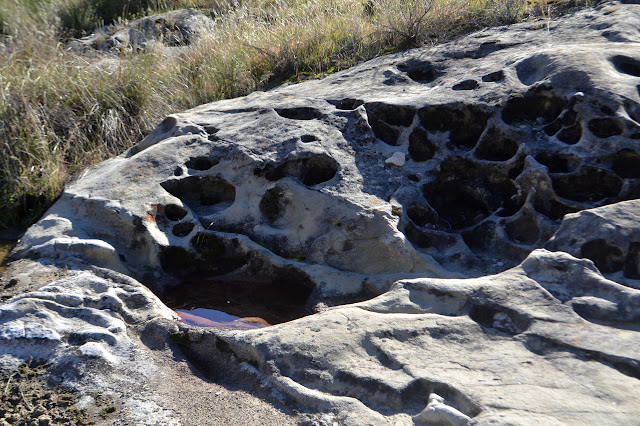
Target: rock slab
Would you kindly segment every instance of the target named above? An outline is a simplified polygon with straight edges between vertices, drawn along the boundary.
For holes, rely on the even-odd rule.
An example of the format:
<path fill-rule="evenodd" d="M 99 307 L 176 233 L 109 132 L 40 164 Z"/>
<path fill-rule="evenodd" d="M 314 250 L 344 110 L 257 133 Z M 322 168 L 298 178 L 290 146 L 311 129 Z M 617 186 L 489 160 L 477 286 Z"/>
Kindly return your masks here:
<path fill-rule="evenodd" d="M 354 424 L 635 423 L 640 413 L 634 397 L 640 390 L 640 45 L 640 10 L 638 5 L 608 3 L 555 20 L 483 30 L 446 44 L 382 57 L 320 80 L 205 105 L 166 118 L 148 137 L 122 155 L 88 170 L 17 244 L 8 277 L 25 281 L 38 268 L 72 268 L 62 278 L 7 301 L 0 308 L 0 343 L 5 349 L 4 364 L 31 356 L 51 358 L 57 366 L 73 365 L 78 374 L 65 376 L 64 382 L 88 389 L 87 377 L 98 378 L 114 389 L 123 382 L 103 379 L 114 365 L 128 372 L 154 351 L 174 351 L 213 378 L 232 371 L 260 383 L 271 400 L 310 413 L 309 422 Z M 176 322 L 174 313 L 151 292 L 204 279 L 271 286 L 286 284 L 313 315 L 272 327 L 248 331 L 199 328 Z M 157 408 L 157 423 L 180 420 L 147 393 L 135 403 Z M 139 381 L 146 382 L 153 373 L 140 371 Z M 119 364 L 129 350 L 131 363 Z"/>

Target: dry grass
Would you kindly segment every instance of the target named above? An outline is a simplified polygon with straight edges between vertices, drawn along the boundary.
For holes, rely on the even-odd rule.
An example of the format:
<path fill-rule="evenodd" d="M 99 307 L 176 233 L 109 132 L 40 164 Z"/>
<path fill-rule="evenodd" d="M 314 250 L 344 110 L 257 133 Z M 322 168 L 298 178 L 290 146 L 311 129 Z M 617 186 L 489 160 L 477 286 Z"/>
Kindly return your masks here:
<path fill-rule="evenodd" d="M 137 0 L 136 15 L 185 6 L 198 7 L 217 20 L 216 29 L 178 54 L 169 54 L 161 49 L 135 54 L 123 54 L 118 58 L 74 52 L 64 43 L 64 37 L 82 32 L 85 26 L 127 18 L 127 15 L 99 14 L 99 7 L 107 0 L 0 0 L 0 130 L 0 228 L 22 227 L 34 220 L 58 195 L 69 176 L 83 168 L 121 152 L 146 135 L 165 115 L 219 99 L 240 96 L 287 80 L 320 77 L 381 54 L 436 41 L 477 27 L 515 22 L 526 17 L 532 7 L 520 0 Z M 65 29 L 63 22 L 76 27 Z"/>

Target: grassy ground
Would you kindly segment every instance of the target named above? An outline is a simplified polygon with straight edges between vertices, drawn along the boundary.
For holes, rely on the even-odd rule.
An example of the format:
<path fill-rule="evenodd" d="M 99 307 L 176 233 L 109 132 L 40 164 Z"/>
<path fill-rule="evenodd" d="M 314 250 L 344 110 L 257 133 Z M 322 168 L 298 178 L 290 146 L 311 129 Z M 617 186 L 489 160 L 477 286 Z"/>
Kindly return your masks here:
<path fill-rule="evenodd" d="M 239 96 L 292 79 L 317 78 L 379 55 L 427 43 L 434 43 L 460 33 L 485 26 L 512 23 L 540 13 L 551 13 L 545 5 L 524 0 L 93 0 L 0 0 L 0 190 L 0 229 L 25 227 L 42 213 L 60 193 L 68 178 L 83 168 L 121 152 L 142 138 L 167 114 L 219 99 Z M 106 67 L 99 56 L 71 50 L 65 41 L 98 26 L 184 6 L 196 7 L 217 20 L 215 30 L 177 55 L 168 55 L 161 49 L 142 53 L 123 53 Z"/>

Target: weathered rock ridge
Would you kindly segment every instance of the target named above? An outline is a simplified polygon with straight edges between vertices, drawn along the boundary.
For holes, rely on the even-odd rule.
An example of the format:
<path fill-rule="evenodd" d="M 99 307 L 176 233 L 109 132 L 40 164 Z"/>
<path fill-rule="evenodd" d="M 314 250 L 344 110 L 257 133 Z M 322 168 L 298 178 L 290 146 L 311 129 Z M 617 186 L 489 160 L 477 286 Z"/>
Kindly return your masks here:
<path fill-rule="evenodd" d="M 78 40 L 74 40 L 71 45 L 77 48 L 90 48 L 111 53 L 119 54 L 125 51 L 135 51 L 146 50 L 158 44 L 170 47 L 182 47 L 190 44 L 202 34 L 211 29 L 215 22 L 201 12 L 194 9 L 181 9 L 145 17 L 122 24 L 105 26 Z"/>
<path fill-rule="evenodd" d="M 262 384 L 266 398 L 309 414 L 318 425 L 333 421 L 349 424 L 549 424 L 636 423 L 640 413 L 636 400 L 640 387 L 640 6 L 610 3 L 556 20 L 483 30 L 447 44 L 382 57 L 323 79 L 206 105 L 166 118 L 149 136 L 121 156 L 90 169 L 67 187 L 62 197 L 17 245 L 5 280 L 13 279 L 32 290 L 0 305 L 0 342 L 4 365 L 33 356 L 52 360 L 60 381 L 88 394 L 96 385 L 118 390 L 131 374 L 140 385 L 139 393 L 121 396 L 128 418 L 156 425 L 182 421 L 171 404 L 143 386 L 162 368 L 156 354 L 165 351 L 183 355 L 211 378 L 233 373 Z M 312 315 L 272 327 L 248 331 L 194 327 L 176 321 L 176 315 L 154 293 L 208 279 L 210 287 L 227 283 L 289 289 Z"/>

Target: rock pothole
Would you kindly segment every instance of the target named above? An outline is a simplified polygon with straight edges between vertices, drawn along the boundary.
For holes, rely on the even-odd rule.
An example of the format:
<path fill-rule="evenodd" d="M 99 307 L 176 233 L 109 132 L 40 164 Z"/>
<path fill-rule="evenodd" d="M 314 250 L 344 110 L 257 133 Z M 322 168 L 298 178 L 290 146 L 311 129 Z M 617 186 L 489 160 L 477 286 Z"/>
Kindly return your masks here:
<path fill-rule="evenodd" d="M 433 81 L 442 74 L 431 62 L 424 60 L 412 58 L 397 65 L 398 70 L 405 73 L 413 80 L 419 83 L 429 83 Z"/>
<path fill-rule="evenodd" d="M 640 60 L 628 56 L 622 55 L 617 55 L 613 57 L 612 56 L 611 61 L 616 69 L 621 73 L 627 74 L 636 77 L 640 77 Z"/>
<path fill-rule="evenodd" d="M 242 328 L 251 328 L 246 323 L 268 326 L 286 322 L 306 316 L 311 313 L 304 307 L 312 290 L 292 281 L 283 281 L 261 280 L 257 278 L 244 280 L 236 279 L 225 280 L 206 277 L 194 278 L 181 280 L 177 285 L 168 288 L 159 296 L 167 306 L 178 311 L 186 322 L 198 326 Z M 230 316 L 219 315 L 215 316 L 215 312 L 221 312 Z"/>
<path fill-rule="evenodd" d="M 178 198 L 195 213 L 199 216 L 207 216 L 218 213 L 231 206 L 235 200 L 236 192 L 235 187 L 228 181 L 218 176 L 202 175 L 190 176 L 180 179 L 176 179 L 165 181 L 161 185 L 165 190 Z"/>
<path fill-rule="evenodd" d="M 307 304 L 314 289 L 315 285 L 307 274 L 291 266 L 276 266 L 266 263 L 264 259 L 244 248 L 237 238 L 224 238 L 214 233 L 200 232 L 191 238 L 189 249 L 172 246 L 163 249 L 161 259 L 163 271 L 171 277 L 161 286 L 151 286 L 167 306 L 179 312 L 185 322 L 193 325 L 213 327 L 253 328 L 252 324 L 267 326 L 290 321 L 310 314 Z"/>
<path fill-rule="evenodd" d="M 298 107 L 296 108 L 279 108 L 275 109 L 277 114 L 284 118 L 295 120 L 307 120 L 320 119 L 325 116 L 319 111 L 313 108 L 309 107 Z"/>
<path fill-rule="evenodd" d="M 544 90 L 536 90 L 524 95 L 517 95 L 510 98 L 507 102 L 502 112 L 502 118 L 506 124 L 516 126 L 521 126 L 538 125 L 552 122 L 559 116 L 563 109 L 564 103 L 562 99 Z"/>
<path fill-rule="evenodd" d="M 617 115 L 614 108 L 598 102 L 586 102 L 582 93 L 560 96 L 547 82 L 532 85 L 524 94 L 512 94 L 503 105 L 492 106 L 455 103 L 428 105 L 421 108 L 377 102 L 364 104 L 373 134 L 380 141 L 408 152 L 409 167 L 423 163 L 428 164 L 426 173 L 407 173 L 407 181 L 418 183 L 424 200 L 408 199 L 403 203 L 407 221 L 401 221 L 400 228 L 415 246 L 440 260 L 442 248 L 465 245 L 481 258 L 490 254 L 517 262 L 551 236 L 565 214 L 633 198 L 640 193 L 638 166 L 640 156 L 634 149 L 625 148 L 597 157 L 586 157 L 583 144 L 590 138 L 602 140 L 625 135 L 625 120 Z M 626 146 L 617 142 L 611 146 Z M 428 163 L 436 158 L 438 163 Z"/>
<path fill-rule="evenodd" d="M 205 156 L 201 156 L 199 157 L 195 157 L 188 160 L 185 164 L 187 168 L 202 171 L 208 170 L 219 163 L 219 161 L 215 159 Z"/>
<path fill-rule="evenodd" d="M 290 176 L 309 186 L 317 185 L 329 181 L 335 176 L 339 169 L 339 165 L 337 161 L 327 154 L 304 154 L 299 158 L 291 158 L 277 164 L 268 164 L 254 169 L 254 175 L 263 177 L 270 181 L 278 181 L 286 176 Z"/>

